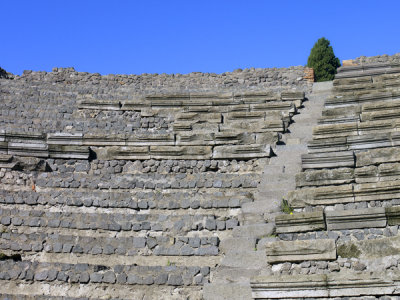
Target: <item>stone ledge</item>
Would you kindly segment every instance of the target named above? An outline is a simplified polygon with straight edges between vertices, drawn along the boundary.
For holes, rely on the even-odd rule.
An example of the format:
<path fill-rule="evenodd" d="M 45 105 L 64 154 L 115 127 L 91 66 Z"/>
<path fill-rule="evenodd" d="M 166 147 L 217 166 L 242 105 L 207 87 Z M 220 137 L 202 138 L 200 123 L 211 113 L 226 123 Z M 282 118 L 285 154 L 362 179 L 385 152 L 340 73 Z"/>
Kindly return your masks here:
<path fill-rule="evenodd" d="M 289 241 L 281 241 L 271 242 L 266 244 L 267 261 L 270 263 L 289 262 L 312 260 L 334 260 L 337 258 L 335 240 L 327 239 L 323 239 L 321 240 L 300 240 L 288 242 Z"/>
<path fill-rule="evenodd" d="M 329 211 L 325 212 L 327 227 L 328 230 L 358 229 L 359 228 L 381 227 L 385 227 L 387 223 L 385 212 L 385 209 L 382 207 L 376 207 L 378 208 L 373 208 L 358 210 Z"/>
<path fill-rule="evenodd" d="M 292 215 L 288 214 L 284 214 L 276 216 L 275 220 L 276 226 L 276 233 L 290 233 L 312 231 L 321 230 L 325 230 L 325 226 L 324 217 L 323 211 L 315 211 L 317 212 L 305 213 L 297 213 Z"/>
<path fill-rule="evenodd" d="M 376 274 L 370 273 L 366 274 L 358 273 L 340 273 L 324 275 L 307 275 L 285 276 L 264 276 L 256 277 L 251 280 L 252 295 L 253 299 L 262 299 L 269 298 L 273 299 L 292 298 L 342 297 L 370 295 L 392 295 L 400 288 L 400 273 L 396 273 Z"/>

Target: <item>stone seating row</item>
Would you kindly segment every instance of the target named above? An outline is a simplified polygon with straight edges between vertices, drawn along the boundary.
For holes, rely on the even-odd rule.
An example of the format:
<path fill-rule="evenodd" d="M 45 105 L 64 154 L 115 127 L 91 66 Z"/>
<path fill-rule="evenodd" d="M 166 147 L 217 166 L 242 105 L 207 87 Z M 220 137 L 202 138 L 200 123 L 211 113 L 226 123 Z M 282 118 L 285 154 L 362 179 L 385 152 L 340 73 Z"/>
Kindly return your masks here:
<path fill-rule="evenodd" d="M 377 100 L 383 98 L 379 97 L 376 101 L 364 103 L 361 103 L 349 106 L 343 107 L 331 107 L 323 110 L 322 115 L 318 122 L 321 124 L 330 123 L 341 123 L 359 121 L 366 122 L 364 121 L 387 120 L 394 119 L 398 118 L 399 113 L 400 101 L 397 99 L 390 99 L 390 101 L 383 100 Z"/>
<path fill-rule="evenodd" d="M 169 285 L 173 286 L 192 285 L 202 285 L 209 280 L 209 275 L 210 269 L 206 267 L 153 266 L 117 265 L 113 268 L 100 265 L 76 264 L 48 263 L 42 263 L 31 261 L 20 261 L 6 260 L 0 262 L 0 281 L 11 280 L 22 282 L 63 282 L 84 284 L 95 283 L 130 285 Z"/>
<path fill-rule="evenodd" d="M 400 272 L 394 272 L 381 274 L 369 273 L 362 274 L 358 273 L 329 274 L 286 276 L 267 276 L 254 278 L 251 282 L 252 292 L 253 299 L 282 299 L 305 298 L 322 298 L 347 297 L 357 297 L 364 296 L 359 299 L 365 299 L 371 295 L 391 295 L 398 294 L 397 291 L 400 285 Z"/>
<path fill-rule="evenodd" d="M 365 228 L 383 228 L 387 226 L 400 225 L 400 206 L 393 206 L 391 207 L 378 207 L 361 209 L 345 210 L 333 210 L 319 211 L 290 214 L 284 214 L 277 216 L 275 220 L 277 233 L 294 233 L 311 231 L 330 230 L 362 229 Z"/>
<path fill-rule="evenodd" d="M 357 156 L 361 159 L 356 163 L 362 167 L 352 168 L 343 168 L 343 167 L 331 169 L 310 169 L 304 172 L 298 173 L 296 176 L 296 187 L 299 188 L 303 187 L 337 185 L 349 183 L 368 183 L 389 181 L 400 180 L 400 165 L 398 162 L 394 163 L 383 163 L 376 165 L 374 163 L 378 162 L 379 157 L 375 157 L 374 161 L 368 160 L 363 167 L 363 159 L 370 153 L 362 155 Z M 383 155 L 380 159 L 381 163 L 384 159 Z"/>
<path fill-rule="evenodd" d="M 359 92 L 354 92 L 345 94 L 341 93 L 340 95 L 333 96 L 326 99 L 325 104 L 327 108 L 343 107 L 352 106 L 360 104 L 378 101 L 387 101 L 398 100 L 400 96 L 398 89 L 390 89 L 386 90 L 361 93 Z"/>
<path fill-rule="evenodd" d="M 187 190 L 169 190 L 158 192 L 152 190 L 132 191 L 126 193 L 120 192 L 98 191 L 84 191 L 74 192 L 70 190 L 56 191 L 44 191 L 38 192 L 30 190 L 26 191 L 14 191 L 0 190 L 0 203 L 13 205 L 22 204 L 33 206 L 39 205 L 56 206 L 58 205 L 75 207 L 122 208 L 136 210 L 159 209 L 175 210 L 178 209 L 207 209 L 240 208 L 242 204 L 253 201 L 253 193 L 242 189 L 216 190 L 209 189 L 203 190 Z"/>
<path fill-rule="evenodd" d="M 382 74 L 399 73 L 400 71 L 400 65 L 397 63 L 377 63 L 375 64 L 365 64 L 349 66 L 343 66 L 337 69 L 337 74 L 335 75 L 335 79 L 348 78 L 376 75 Z"/>
<path fill-rule="evenodd" d="M 252 92 L 237 94 L 232 93 L 218 94 L 197 93 L 179 94 L 149 95 L 128 100 L 122 101 L 114 101 L 91 99 L 86 99 L 84 95 L 77 106 L 81 109 L 116 110 L 141 110 L 145 108 L 173 108 L 194 107 L 198 106 L 202 107 L 234 105 L 247 104 L 266 103 L 272 101 L 296 101 L 296 107 L 300 106 L 304 96 L 303 92 L 289 92 L 283 92 L 279 95 L 275 95 L 267 92 Z"/>
<path fill-rule="evenodd" d="M 309 169 L 335 168 L 346 167 L 363 167 L 375 164 L 388 163 L 394 163 L 399 162 L 400 158 L 398 154 L 398 149 L 397 132 L 396 134 L 392 134 L 377 136 L 368 140 L 369 135 L 363 138 L 351 139 L 347 138 L 341 139 L 336 139 L 329 144 L 324 144 L 325 148 L 320 146 L 323 143 L 314 143 L 311 145 L 319 148 L 313 149 L 312 153 L 302 155 L 302 169 Z M 326 149 L 330 151 L 322 152 Z"/>
<path fill-rule="evenodd" d="M 174 237 L 164 236 L 113 237 L 99 237 L 66 235 L 42 232 L 32 233 L 12 233 L 4 232 L 0 234 L 0 248 L 2 251 L 35 252 L 58 253 L 68 253 L 98 255 L 122 255 L 135 256 L 139 255 L 172 256 L 209 256 L 218 255 L 219 238 L 215 236 L 208 237 L 190 236 L 178 236 Z"/>
<path fill-rule="evenodd" d="M 48 188 L 78 188 L 101 189 L 128 189 L 141 188 L 154 190 L 167 189 L 207 188 L 256 188 L 260 180 L 259 173 L 232 174 L 218 173 L 213 172 L 192 174 L 168 174 L 164 176 L 163 174 L 126 174 L 122 173 L 111 176 L 111 174 L 106 174 L 98 178 L 86 173 L 63 173 L 55 172 L 49 173 L 45 172 L 39 174 L 34 182 L 37 187 Z"/>
<path fill-rule="evenodd" d="M 331 205 L 336 204 L 342 204 L 367 201 L 378 201 L 395 199 L 400 197 L 400 180 L 394 180 L 392 181 L 385 181 L 369 183 L 355 183 L 339 185 L 308 187 L 292 191 L 285 197 L 293 208 L 303 208 L 306 206 Z"/>
<path fill-rule="evenodd" d="M 142 214 L 100 213 L 80 213 L 57 211 L 51 212 L 44 210 L 26 210 L 15 208 L 3 208 L 0 209 L 0 223 L 5 226 L 22 226 L 46 228 L 50 229 L 58 228 L 62 228 L 82 230 L 100 230 L 118 232 L 124 231 L 131 232 L 163 232 L 182 233 L 194 231 L 201 231 L 230 230 L 239 225 L 237 218 L 233 216 L 221 218 L 214 214 L 201 214 L 169 215 L 153 213 L 146 214 Z"/>
<path fill-rule="evenodd" d="M 261 144 L 257 144 L 257 135 L 253 134 L 232 133 L 198 134 L 184 135 L 178 137 L 174 134 L 152 134 L 148 135 L 142 134 L 124 135 L 126 134 L 107 136 L 95 134 L 84 134 L 56 133 L 52 134 L 32 133 L 8 133 L 4 131 L 0 134 L 0 154 L 48 158 L 81 159 L 89 159 L 89 147 L 93 148 L 99 159 L 109 160 L 114 159 L 140 160 L 157 159 L 248 159 L 260 157 L 269 157 L 273 154 L 270 144 L 264 144 L 266 140 L 270 142 L 274 138 L 273 134 L 259 135 L 258 139 Z M 188 146 L 180 146 L 183 144 Z"/>

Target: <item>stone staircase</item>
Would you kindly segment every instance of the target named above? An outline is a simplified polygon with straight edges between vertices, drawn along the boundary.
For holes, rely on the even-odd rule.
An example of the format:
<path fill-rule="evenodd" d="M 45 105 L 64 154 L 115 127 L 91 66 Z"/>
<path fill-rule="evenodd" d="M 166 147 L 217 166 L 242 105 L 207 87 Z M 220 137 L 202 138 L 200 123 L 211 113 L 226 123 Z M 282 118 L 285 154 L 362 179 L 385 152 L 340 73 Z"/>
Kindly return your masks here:
<path fill-rule="evenodd" d="M 221 249 L 225 255 L 220 265 L 212 275 L 211 283 L 205 286 L 204 299 L 251 299 L 250 278 L 258 274 L 268 273 L 270 269 L 265 258 L 265 243 L 270 240 L 274 232 L 274 217 L 281 213 L 282 199 L 287 193 L 295 188 L 295 175 L 301 171 L 301 155 L 307 152 L 306 144 L 312 137 L 312 128 L 316 123 L 321 114 L 325 98 L 329 96 L 333 82 L 315 83 L 311 94 L 307 95 L 308 101 L 304 102 L 300 114 L 293 116 L 293 124 L 289 127 L 290 132 L 283 135 L 282 144 L 278 144 L 274 150 L 276 157 L 271 158 L 269 164 L 264 167 L 262 178 L 254 202 L 243 204 L 241 210 L 242 221 L 243 225 L 233 230 L 232 237 L 221 241 Z"/>
<path fill-rule="evenodd" d="M 271 273 L 252 277 L 251 286 L 253 299 L 302 299 L 307 298 L 332 299 L 398 299 L 400 292 L 399 252 L 400 246 L 398 233 L 399 217 L 399 153 L 397 111 L 400 76 L 398 63 L 377 64 L 341 67 L 333 83 L 332 94 L 326 100 L 322 116 L 312 131 L 312 139 L 308 143 L 308 153 L 302 155 L 300 172 L 296 175 L 295 188 L 286 195 L 285 199 L 293 210 L 293 214 L 280 214 L 275 217 L 277 236 L 265 242 L 266 259 Z"/>
<path fill-rule="evenodd" d="M 263 168 L 304 99 L 304 90 L 308 90 L 308 83 L 300 80 L 269 90 L 261 86 L 226 87 L 220 90 L 210 85 L 207 90 L 174 89 L 165 86 L 144 92 L 137 84 L 136 77 L 110 76 L 56 70 L 50 73 L 34 72 L 9 80 L 0 80 L 0 169 L 0 298 L 19 299 L 44 295 L 42 299 L 56 299 L 60 297 L 98 299 L 203 299 L 203 285 L 210 282 L 211 273 L 222 262 L 228 266 L 236 265 L 235 259 L 223 256 L 223 250 L 239 238 L 245 248 L 247 236 L 258 235 L 272 225 L 268 223 L 243 225 L 239 210 L 245 203 L 254 201 Z M 253 245 L 250 254 L 259 255 Z"/>

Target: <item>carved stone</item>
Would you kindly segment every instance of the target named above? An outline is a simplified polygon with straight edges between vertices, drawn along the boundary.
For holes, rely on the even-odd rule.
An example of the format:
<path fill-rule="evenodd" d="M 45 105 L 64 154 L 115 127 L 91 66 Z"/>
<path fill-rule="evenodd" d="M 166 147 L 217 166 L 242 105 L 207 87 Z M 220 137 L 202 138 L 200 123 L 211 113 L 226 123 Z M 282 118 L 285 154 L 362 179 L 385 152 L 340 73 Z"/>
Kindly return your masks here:
<path fill-rule="evenodd" d="M 283 241 L 271 242 L 266 244 L 267 261 L 270 263 L 289 262 L 303 261 L 312 260 L 336 260 L 336 248 L 335 241 L 330 239 L 321 239 L 319 240 L 305 240 L 287 241 Z"/>
<path fill-rule="evenodd" d="M 304 232 L 309 231 L 324 230 L 325 228 L 324 216 L 322 211 L 315 211 L 317 212 L 305 213 L 285 214 L 279 215 L 275 217 L 276 229 L 276 233 L 281 233 Z"/>
<path fill-rule="evenodd" d="M 358 229 L 359 228 L 385 227 L 387 222 L 385 213 L 385 209 L 382 207 L 377 207 L 375 208 L 362 209 L 354 210 L 346 210 L 326 211 L 325 214 L 327 226 L 328 231 L 329 230 Z"/>

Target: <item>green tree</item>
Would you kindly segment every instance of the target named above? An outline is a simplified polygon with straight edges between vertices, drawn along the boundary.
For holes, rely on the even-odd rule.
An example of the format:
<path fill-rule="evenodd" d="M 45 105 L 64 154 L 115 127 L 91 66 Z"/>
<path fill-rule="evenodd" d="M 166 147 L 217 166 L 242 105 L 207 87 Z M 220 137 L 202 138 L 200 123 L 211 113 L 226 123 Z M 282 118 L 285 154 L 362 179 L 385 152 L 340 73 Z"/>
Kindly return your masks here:
<path fill-rule="evenodd" d="M 308 58 L 307 66 L 314 69 L 314 77 L 316 82 L 322 81 L 326 81 L 333 80 L 336 73 L 336 69 L 341 65 L 339 60 L 334 54 L 332 46 L 330 46 L 330 41 L 322 37 L 316 42 L 311 50 L 310 54 Z"/>
<path fill-rule="evenodd" d="M 6 71 L 0 67 L 0 78 L 8 78 L 8 75 Z"/>

